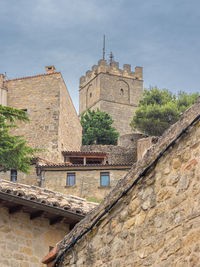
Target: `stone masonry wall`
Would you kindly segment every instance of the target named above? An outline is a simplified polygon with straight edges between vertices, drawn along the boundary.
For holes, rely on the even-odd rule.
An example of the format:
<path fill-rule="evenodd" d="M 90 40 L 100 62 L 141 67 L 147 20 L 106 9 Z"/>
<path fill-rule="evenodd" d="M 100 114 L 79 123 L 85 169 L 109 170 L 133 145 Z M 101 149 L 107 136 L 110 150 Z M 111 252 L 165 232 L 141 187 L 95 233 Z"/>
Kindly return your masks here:
<path fill-rule="evenodd" d="M 68 91 L 64 82 L 64 80 L 60 80 L 60 106 L 59 127 L 59 143 L 60 151 L 66 150 L 70 151 L 79 151 L 82 143 L 82 128 L 78 117 L 72 101 Z"/>
<path fill-rule="evenodd" d="M 138 147 L 137 146 L 138 140 L 140 140 L 140 139 L 145 137 L 145 135 L 140 133 L 130 133 L 132 134 L 127 134 L 120 136 L 118 141 L 118 145 L 127 149 L 132 148 Z"/>
<path fill-rule="evenodd" d="M 27 141 L 30 146 L 47 150 L 44 152 L 38 154 L 40 154 L 48 159 L 57 161 L 59 157 L 58 144 L 59 111 L 60 94 L 59 81 L 61 79 L 61 75 L 59 74 L 54 74 L 22 79 L 11 80 L 7 82 L 8 92 L 8 106 L 10 106 L 19 109 L 27 109 L 27 113 L 30 120 L 30 123 L 17 123 L 19 128 L 14 130 L 12 134 L 19 135 L 23 135 Z"/>
<path fill-rule="evenodd" d="M 39 186 L 39 182 L 40 182 L 38 178 L 39 178 L 36 173 L 35 165 L 32 165 L 30 170 L 28 174 L 24 173 L 18 171 L 17 174 L 17 182 L 21 184 L 25 184 L 30 185 Z M 7 181 L 11 181 L 11 175 L 10 171 L 6 171 L 8 172 L 0 172 L 0 179 L 7 180 Z"/>
<path fill-rule="evenodd" d="M 140 160 L 151 146 L 155 144 L 158 140 L 159 137 L 151 136 L 152 137 L 143 138 L 137 141 L 137 160 Z"/>
<path fill-rule="evenodd" d="M 90 152 L 103 152 L 107 153 L 108 159 L 108 163 L 111 164 L 125 164 L 129 163 L 131 164 L 137 161 L 137 146 L 135 143 L 135 146 L 128 148 L 120 146 L 108 145 L 86 145 L 82 146 L 81 150 L 83 151 Z"/>
<path fill-rule="evenodd" d="M 114 121 L 112 125 L 120 134 L 121 135 L 128 134 L 132 132 L 132 130 L 130 126 L 130 123 L 135 112 L 137 108 L 136 106 L 127 105 L 119 103 L 114 103 L 102 100 L 100 102 L 100 110 L 109 113 Z"/>
<path fill-rule="evenodd" d="M 6 81 L 6 83 L 8 90 L 8 106 L 9 106 L 19 109 L 27 109 L 27 112 L 30 122 L 26 123 L 17 123 L 19 127 L 18 129 L 14 129 L 13 134 L 19 135 L 23 135 L 28 144 L 37 148 L 45 149 L 46 150 L 37 154 L 50 161 L 58 162 L 63 159 L 61 153 L 62 149 L 73 150 L 79 150 L 81 145 L 81 126 L 72 102 L 60 72 L 54 72 L 54 73 Z"/>
<path fill-rule="evenodd" d="M 118 203 L 98 224 L 94 229 L 82 238 L 73 248 L 73 256 L 71 249 L 65 256 L 62 266 L 74 266 L 74 258 L 76 262 L 76 266 L 90 267 L 115 267 L 124 266 L 128 267 L 139 266 L 179 267 L 194 266 L 199 266 L 200 260 L 200 188 L 199 184 L 200 178 L 200 122 L 178 140 L 176 144 L 165 153 L 154 168 L 123 198 Z M 134 171 L 133 169 L 118 189 L 123 191 L 123 185 L 134 179 L 131 175 Z M 98 209 L 103 212 L 106 199 Z M 116 189 L 110 193 L 109 199 L 117 193 Z M 84 222 L 89 226 L 90 217 L 88 216 Z M 148 156 L 144 157 L 147 161 Z M 100 215 L 98 213 L 95 218 Z"/>
<path fill-rule="evenodd" d="M 37 218 L 33 220 L 30 220 L 29 216 L 30 215 L 22 212 L 17 212 L 13 214 L 9 214 L 8 209 L 0 207 L 0 267 L 33 267 L 46 266 L 41 264 L 41 260 L 49 251 L 49 246 L 54 247 L 59 240 L 64 237 L 65 234 L 69 232 L 69 225 L 60 223 L 50 226 L 48 220 L 44 218 Z"/>
<path fill-rule="evenodd" d="M 89 200 L 102 200 L 111 190 L 115 186 L 119 179 L 125 175 L 128 171 L 128 169 L 123 170 L 98 170 L 66 171 L 45 171 L 44 175 L 45 179 L 45 188 L 65 194 L 69 195 L 73 195 L 88 199 Z M 110 172 L 110 186 L 104 187 L 100 187 L 100 172 Z M 76 173 L 76 184 L 73 186 L 66 186 L 67 177 L 67 173 Z"/>

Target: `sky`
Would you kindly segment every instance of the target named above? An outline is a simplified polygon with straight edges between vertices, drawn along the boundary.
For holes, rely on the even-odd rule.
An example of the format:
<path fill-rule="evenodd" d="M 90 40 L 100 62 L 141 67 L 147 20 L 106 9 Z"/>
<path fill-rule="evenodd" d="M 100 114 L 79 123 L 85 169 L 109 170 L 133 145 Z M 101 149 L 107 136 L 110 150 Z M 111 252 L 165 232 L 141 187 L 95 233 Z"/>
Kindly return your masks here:
<path fill-rule="evenodd" d="M 0 73 L 5 73 L 9 79 L 40 74 L 45 72 L 45 65 L 55 65 L 57 71 L 61 71 L 72 99 L 78 111 L 78 104 L 79 78 L 102 58 L 103 35 L 106 34 L 106 59 L 109 59 L 109 53 L 113 52 L 115 61 L 119 62 L 121 68 L 125 64 L 131 64 L 134 71 L 135 66 L 142 66 L 144 70 L 144 87 L 155 86 L 168 89 L 173 92 L 183 91 L 191 93 L 200 91 L 200 0 L 194 0 L 78 0 L 0 0 Z"/>

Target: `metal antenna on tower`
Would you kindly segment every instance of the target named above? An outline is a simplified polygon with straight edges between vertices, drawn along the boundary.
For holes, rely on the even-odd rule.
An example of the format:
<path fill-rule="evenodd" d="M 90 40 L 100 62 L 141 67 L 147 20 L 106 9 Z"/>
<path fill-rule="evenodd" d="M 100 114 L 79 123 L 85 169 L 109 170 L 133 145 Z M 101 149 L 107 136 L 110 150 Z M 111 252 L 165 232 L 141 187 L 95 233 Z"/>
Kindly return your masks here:
<path fill-rule="evenodd" d="M 103 60 L 105 60 L 105 36 L 104 34 L 103 43 Z"/>
<path fill-rule="evenodd" d="M 114 56 L 112 52 L 110 52 L 110 57 L 109 55 L 110 61 L 110 66 L 111 64 L 114 60 Z"/>

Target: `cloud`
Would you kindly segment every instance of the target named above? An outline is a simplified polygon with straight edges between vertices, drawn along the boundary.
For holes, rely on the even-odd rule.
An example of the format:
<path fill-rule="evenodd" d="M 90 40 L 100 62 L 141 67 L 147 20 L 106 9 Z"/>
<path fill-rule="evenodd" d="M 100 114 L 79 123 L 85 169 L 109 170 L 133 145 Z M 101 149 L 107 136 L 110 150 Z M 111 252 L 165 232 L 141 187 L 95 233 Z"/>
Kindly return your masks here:
<path fill-rule="evenodd" d="M 11 78 L 42 73 L 45 65 L 53 64 L 62 72 L 69 90 L 77 105 L 78 101 L 78 78 L 94 65 L 102 55 L 102 44 L 103 34 L 106 33 L 106 57 L 112 51 L 116 59 L 120 64 L 131 63 L 134 70 L 135 65 L 143 66 L 145 86 L 156 84 L 161 87 L 166 87 L 172 90 L 192 88 L 196 89 L 200 79 L 198 73 L 200 57 L 199 53 L 200 39 L 198 33 L 200 25 L 200 0 L 167 0 L 97 0 L 33 0 L 1 0 L 0 17 L 0 34 L 1 38 L 0 47 L 0 73 L 7 72 Z"/>

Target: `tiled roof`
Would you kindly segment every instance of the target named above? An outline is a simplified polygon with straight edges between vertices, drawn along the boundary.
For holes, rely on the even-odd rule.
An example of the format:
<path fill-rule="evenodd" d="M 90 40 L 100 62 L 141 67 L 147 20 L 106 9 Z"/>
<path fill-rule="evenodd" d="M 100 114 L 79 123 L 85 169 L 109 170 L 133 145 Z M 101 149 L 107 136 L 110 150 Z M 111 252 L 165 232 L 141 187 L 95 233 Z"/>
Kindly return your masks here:
<path fill-rule="evenodd" d="M 83 155 L 88 156 L 86 155 L 90 156 L 90 155 L 92 156 L 93 155 L 106 156 L 106 153 L 104 152 L 98 152 L 86 151 L 88 152 L 84 151 L 62 151 L 62 154 L 65 155 L 71 154 L 78 155 Z"/>
<path fill-rule="evenodd" d="M 67 212 L 71 212 L 79 214 L 84 215 L 91 211 L 93 208 L 97 206 L 97 204 L 89 202 L 88 202 L 84 199 L 70 195 L 66 195 L 56 192 L 44 189 L 39 187 L 21 184 L 4 180 L 0 180 L 0 194 L 6 194 L 12 196 L 14 196 L 23 200 L 27 200 L 31 201 L 35 203 L 39 203 L 45 206 L 50 206 L 60 210 L 61 209 Z"/>
<path fill-rule="evenodd" d="M 139 176 L 141 179 L 145 178 L 146 174 L 153 170 L 156 165 L 156 163 L 168 150 L 175 142 L 179 142 L 180 139 L 183 134 L 187 134 L 189 127 L 196 127 L 192 125 L 194 125 L 200 121 L 200 97 L 196 104 L 183 113 L 179 121 L 173 125 L 159 138 L 157 143 L 150 148 L 141 160 L 134 164 L 131 170 L 124 178 L 120 180 L 115 187 L 105 198 L 98 207 L 85 217 L 82 221 L 78 223 L 70 233 L 58 244 L 57 255 L 58 255 L 57 259 L 62 253 L 66 253 L 66 248 L 73 247 L 77 240 L 78 240 L 91 230 L 92 230 L 94 226 L 98 227 L 96 223 L 99 217 L 102 221 L 104 215 L 118 203 L 118 200 L 122 198 L 126 195 L 127 190 L 132 188 L 134 184 L 139 180 Z"/>
<path fill-rule="evenodd" d="M 39 77 L 52 75 L 55 74 L 60 74 L 60 72 L 51 72 L 53 73 L 48 73 L 36 75 L 23 77 L 19 78 L 11 79 L 6 80 L 6 82 L 14 81 L 19 80 L 30 79 Z"/>
<path fill-rule="evenodd" d="M 111 164 L 84 164 L 86 165 L 82 164 L 78 164 L 66 163 L 61 163 L 41 164 L 41 163 L 36 166 L 38 167 L 42 167 L 53 168 L 57 167 L 55 168 L 64 167 L 78 167 L 76 168 L 83 167 L 111 167 L 128 166 L 132 166 L 132 163 L 127 163 Z"/>

